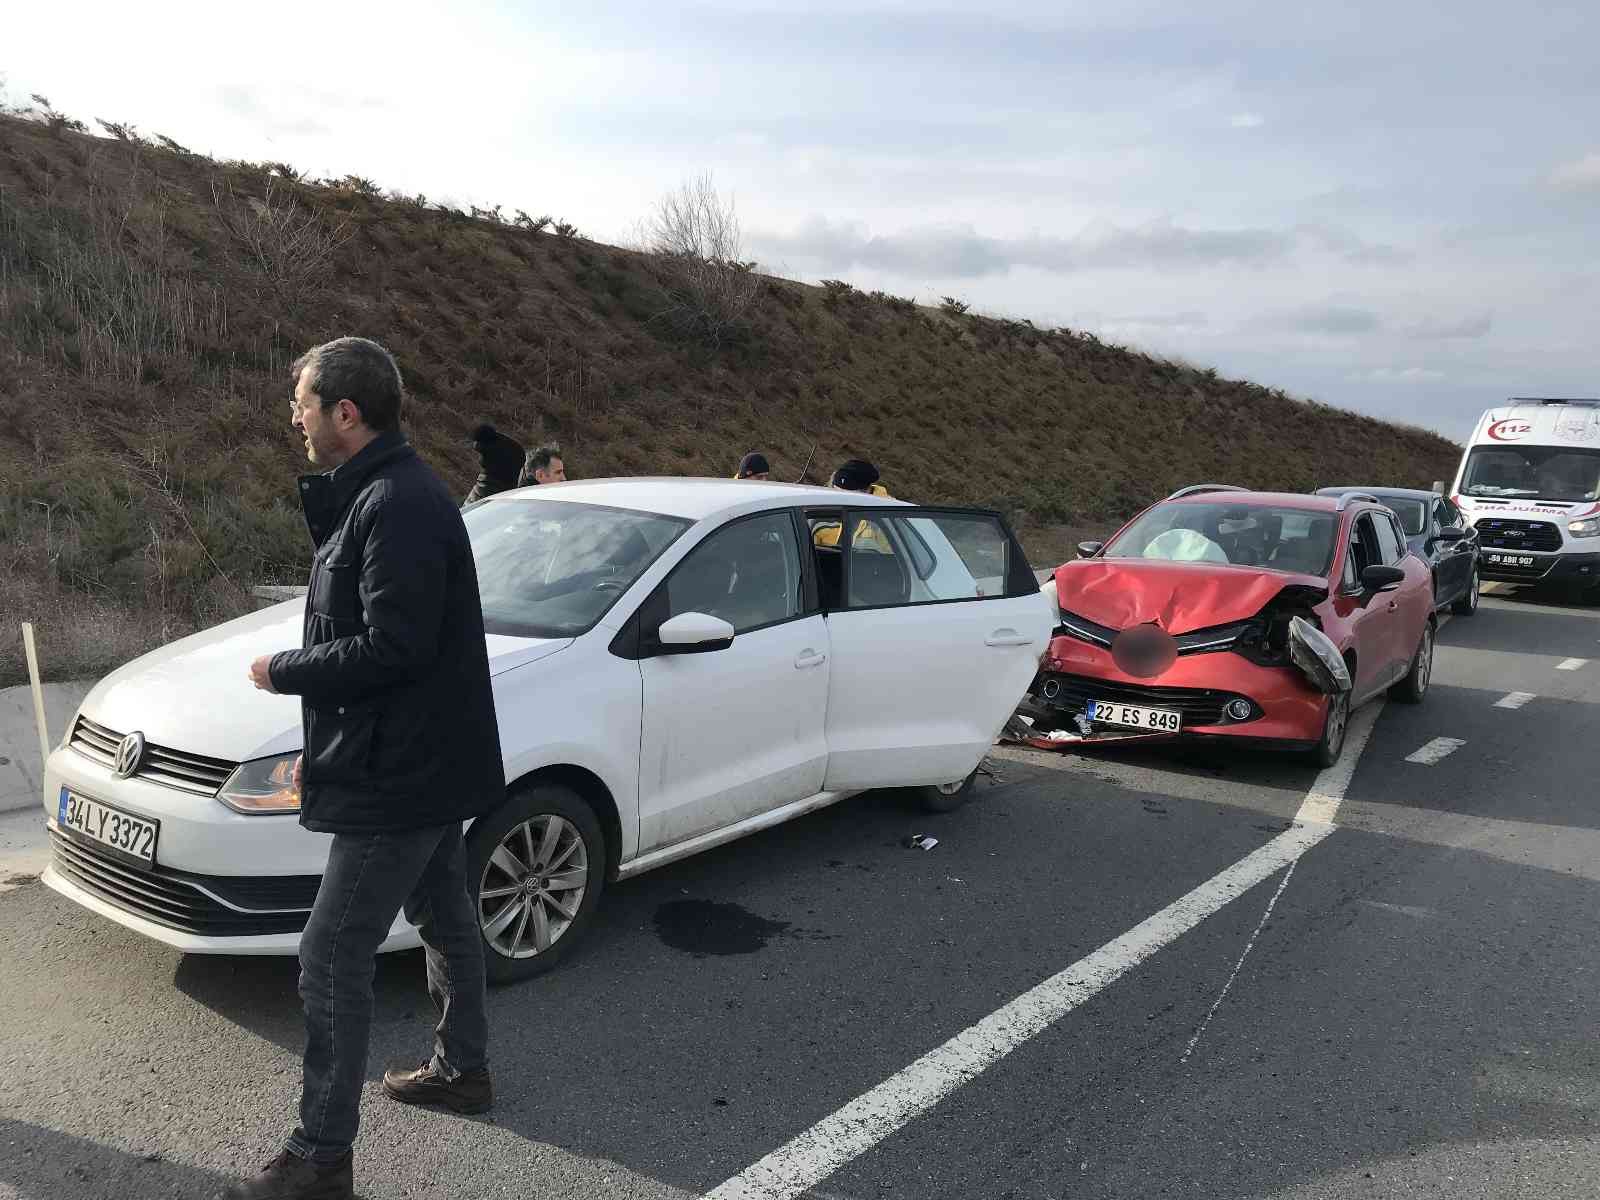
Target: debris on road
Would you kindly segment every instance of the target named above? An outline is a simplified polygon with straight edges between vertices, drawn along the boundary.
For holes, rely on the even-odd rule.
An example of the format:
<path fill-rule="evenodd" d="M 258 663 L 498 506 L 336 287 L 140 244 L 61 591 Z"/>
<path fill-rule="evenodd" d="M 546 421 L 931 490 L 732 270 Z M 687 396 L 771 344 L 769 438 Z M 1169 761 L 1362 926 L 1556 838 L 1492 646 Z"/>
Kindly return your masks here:
<path fill-rule="evenodd" d="M 939 844 L 937 838 L 919 833 L 915 833 L 906 839 L 903 844 L 906 848 L 913 849 L 930 850 Z"/>

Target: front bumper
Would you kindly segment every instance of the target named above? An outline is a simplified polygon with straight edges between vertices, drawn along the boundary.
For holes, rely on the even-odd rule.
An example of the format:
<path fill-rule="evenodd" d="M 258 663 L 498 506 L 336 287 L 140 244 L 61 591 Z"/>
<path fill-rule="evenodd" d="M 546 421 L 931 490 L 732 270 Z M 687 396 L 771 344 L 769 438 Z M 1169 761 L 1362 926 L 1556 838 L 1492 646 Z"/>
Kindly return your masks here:
<path fill-rule="evenodd" d="M 243 816 L 212 798 L 184 792 L 139 778 L 118 779 L 107 768 L 65 747 L 54 752 L 46 764 L 43 804 L 53 855 L 42 881 L 60 895 L 139 934 L 189 953 L 268 955 L 295 955 L 315 890 L 326 863 L 330 837 L 302 829 L 293 815 Z M 160 823 L 153 870 L 131 866 L 60 830 L 55 819 L 62 788 Z M 417 931 L 400 915 L 381 949 L 402 950 L 419 944 Z"/>
<path fill-rule="evenodd" d="M 1515 554 L 1520 552 L 1507 550 L 1481 551 L 1479 558 L 1480 578 L 1486 581 L 1521 583 L 1600 583 L 1600 553 L 1546 553 L 1526 552 L 1519 555 L 1536 561 L 1530 566 L 1509 566 L 1491 563 L 1486 556 L 1490 553 Z"/>
<path fill-rule="evenodd" d="M 1121 672 L 1108 651 L 1071 637 L 1055 637 L 1029 696 L 1035 707 L 1059 717 L 1063 730 L 1080 733 L 1076 720 L 1086 699 L 1101 699 L 1183 711 L 1184 724 L 1178 735 L 1127 730 L 1096 724 L 1084 741 L 1117 741 L 1130 739 L 1223 738 L 1284 747 L 1302 747 L 1320 740 L 1327 709 L 1327 696 L 1315 689 L 1295 667 L 1263 667 L 1228 651 L 1181 655 L 1168 670 L 1155 679 L 1139 679 Z M 1233 697 L 1250 701 L 1254 715 L 1242 720 L 1229 719 L 1222 710 Z M 1098 687 L 1105 695 L 1090 695 Z"/>

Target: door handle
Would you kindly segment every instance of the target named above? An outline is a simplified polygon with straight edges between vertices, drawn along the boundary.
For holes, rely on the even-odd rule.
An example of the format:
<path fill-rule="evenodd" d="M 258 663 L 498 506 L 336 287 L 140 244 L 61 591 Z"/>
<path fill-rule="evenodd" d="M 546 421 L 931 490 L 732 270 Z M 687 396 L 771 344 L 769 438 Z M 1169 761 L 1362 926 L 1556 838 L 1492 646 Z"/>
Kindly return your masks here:
<path fill-rule="evenodd" d="M 799 670 L 807 669 L 822 665 L 827 659 L 827 654 L 808 649 L 799 653 L 794 662 L 795 668 Z"/>
<path fill-rule="evenodd" d="M 991 633 L 985 640 L 985 645 L 992 647 L 1017 647 L 1031 645 L 1034 639 L 1009 628 L 1002 628 Z"/>

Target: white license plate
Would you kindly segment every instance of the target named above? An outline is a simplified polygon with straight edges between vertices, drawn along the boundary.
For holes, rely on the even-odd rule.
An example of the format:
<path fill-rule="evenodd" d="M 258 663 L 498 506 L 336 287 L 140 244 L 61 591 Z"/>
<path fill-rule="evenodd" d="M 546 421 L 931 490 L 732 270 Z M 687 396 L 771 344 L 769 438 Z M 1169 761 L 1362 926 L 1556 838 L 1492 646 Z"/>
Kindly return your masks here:
<path fill-rule="evenodd" d="M 1091 701 L 1087 707 L 1086 714 L 1091 721 L 1113 724 L 1160 732 L 1180 732 L 1182 720 L 1181 713 L 1173 710 L 1165 710 L 1101 701 Z"/>
<path fill-rule="evenodd" d="M 62 787 L 58 803 L 57 822 L 59 826 L 77 835 L 91 840 L 143 865 L 153 866 L 155 848 L 159 830 L 159 822 L 135 816 L 80 795 Z"/>
<path fill-rule="evenodd" d="M 1485 556 L 1489 564 L 1517 567 L 1533 567 L 1538 561 L 1534 556 L 1494 553 L 1489 553 Z"/>

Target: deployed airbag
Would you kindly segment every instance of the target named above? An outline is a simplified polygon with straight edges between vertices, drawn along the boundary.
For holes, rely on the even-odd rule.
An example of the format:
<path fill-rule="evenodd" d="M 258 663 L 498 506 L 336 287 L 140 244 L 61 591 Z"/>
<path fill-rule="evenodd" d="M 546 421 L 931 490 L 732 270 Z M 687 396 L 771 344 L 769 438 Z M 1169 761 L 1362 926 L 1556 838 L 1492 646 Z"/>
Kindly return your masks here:
<path fill-rule="evenodd" d="M 1296 616 L 1291 620 L 1289 630 L 1289 648 L 1291 661 L 1311 682 L 1319 691 L 1332 695 L 1350 691 L 1353 685 L 1348 667 L 1332 640 L 1304 618 Z"/>

